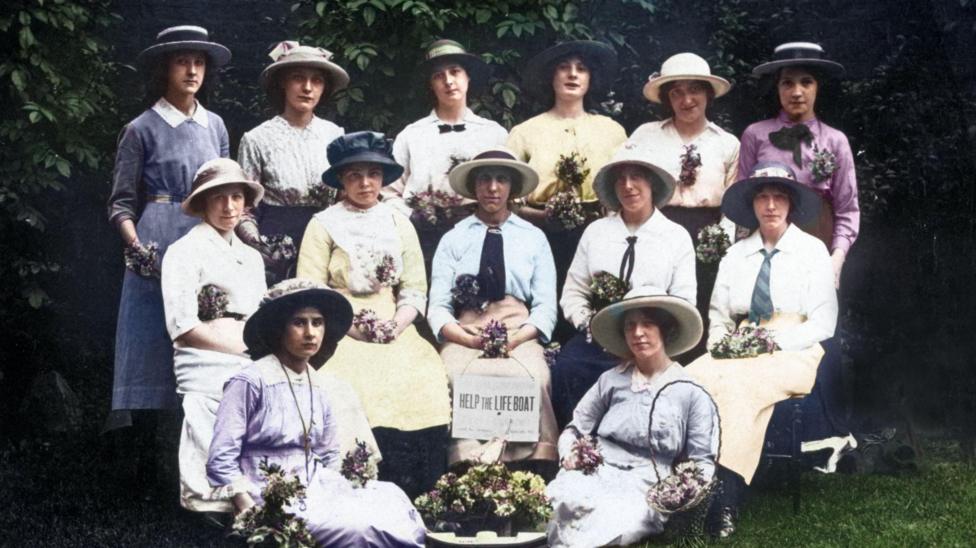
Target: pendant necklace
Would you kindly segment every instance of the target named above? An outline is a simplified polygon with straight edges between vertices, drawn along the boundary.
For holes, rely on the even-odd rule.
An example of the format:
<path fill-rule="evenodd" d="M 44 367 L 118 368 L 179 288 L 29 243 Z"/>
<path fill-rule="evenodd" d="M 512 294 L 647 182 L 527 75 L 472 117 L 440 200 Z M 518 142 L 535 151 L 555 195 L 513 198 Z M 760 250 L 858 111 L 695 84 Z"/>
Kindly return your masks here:
<path fill-rule="evenodd" d="M 279 360 L 279 363 L 284 373 L 290 389 L 302 427 L 303 433 L 302 440 L 305 460 L 306 484 L 310 482 L 309 472 L 310 452 L 310 447 L 311 443 L 310 436 L 311 427 L 313 423 L 314 411 L 314 398 L 312 390 L 312 385 L 307 364 L 305 371 L 309 388 L 310 408 L 310 413 L 309 422 L 307 426 L 303 416 L 301 410 L 290 376 L 284 365 Z M 303 499 L 300 504 L 300 508 L 304 511 L 306 506 Z"/>

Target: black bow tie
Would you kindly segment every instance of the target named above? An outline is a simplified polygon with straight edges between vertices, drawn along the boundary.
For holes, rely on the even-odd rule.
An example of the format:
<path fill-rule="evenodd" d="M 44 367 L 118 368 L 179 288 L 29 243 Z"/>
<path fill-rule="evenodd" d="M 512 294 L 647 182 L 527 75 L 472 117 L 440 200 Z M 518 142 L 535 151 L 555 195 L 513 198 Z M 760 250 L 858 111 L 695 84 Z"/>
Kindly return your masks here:
<path fill-rule="evenodd" d="M 441 134 L 446 133 L 453 132 L 460 132 L 465 131 L 465 124 L 457 124 L 453 125 L 449 124 L 439 124 L 438 128 Z"/>
<path fill-rule="evenodd" d="M 791 127 L 784 127 L 780 130 L 769 133 L 770 142 L 777 148 L 783 150 L 792 151 L 795 164 L 802 169 L 802 143 L 809 145 L 813 142 L 813 136 L 811 130 L 806 125 L 801 123 Z"/>

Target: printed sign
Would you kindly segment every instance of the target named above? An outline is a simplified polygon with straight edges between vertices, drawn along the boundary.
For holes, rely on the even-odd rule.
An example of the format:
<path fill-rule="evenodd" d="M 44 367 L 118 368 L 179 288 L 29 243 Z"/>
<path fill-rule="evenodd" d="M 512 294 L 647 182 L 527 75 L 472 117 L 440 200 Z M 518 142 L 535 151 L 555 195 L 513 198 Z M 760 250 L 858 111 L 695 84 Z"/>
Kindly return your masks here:
<path fill-rule="evenodd" d="M 537 442 L 539 437 L 540 403 L 539 393 L 540 389 L 535 380 L 530 377 L 500 377 L 462 374 L 455 377 L 453 385 L 453 419 L 452 434 L 454 438 L 488 440 L 498 438 L 513 442 Z"/>

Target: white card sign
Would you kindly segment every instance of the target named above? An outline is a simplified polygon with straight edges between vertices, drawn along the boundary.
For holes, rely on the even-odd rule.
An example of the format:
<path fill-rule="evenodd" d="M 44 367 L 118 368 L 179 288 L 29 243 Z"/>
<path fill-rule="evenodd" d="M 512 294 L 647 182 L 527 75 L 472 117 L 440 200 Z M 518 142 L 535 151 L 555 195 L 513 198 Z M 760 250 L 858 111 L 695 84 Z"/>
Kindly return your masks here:
<path fill-rule="evenodd" d="M 497 438 L 513 442 L 537 442 L 539 437 L 540 404 L 539 387 L 534 379 L 526 376 L 514 377 L 502 377 L 460 374 L 455 377 L 453 385 L 453 417 L 452 434 L 454 438 L 486 440 Z"/>

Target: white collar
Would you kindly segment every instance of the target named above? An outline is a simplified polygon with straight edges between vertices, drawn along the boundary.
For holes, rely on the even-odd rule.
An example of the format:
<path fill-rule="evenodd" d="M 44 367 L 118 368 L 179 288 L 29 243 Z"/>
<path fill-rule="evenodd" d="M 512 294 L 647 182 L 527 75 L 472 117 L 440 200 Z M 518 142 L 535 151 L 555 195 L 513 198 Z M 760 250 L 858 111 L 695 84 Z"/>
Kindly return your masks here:
<path fill-rule="evenodd" d="M 638 227 L 634 233 L 637 234 L 646 231 L 655 232 L 660 230 L 666 220 L 666 219 L 662 212 L 654 205 L 654 211 L 651 216 Z M 617 222 L 623 229 L 629 233 L 629 229 L 626 222 L 624 220 L 620 211 L 614 213 L 612 218 L 616 218 Z"/>
<path fill-rule="evenodd" d="M 790 223 L 784 233 L 780 238 L 775 247 L 779 252 L 790 252 L 796 250 L 800 239 L 802 230 L 792 223 Z M 757 228 L 753 233 L 744 240 L 743 243 L 746 249 L 746 254 L 750 255 L 758 253 L 764 246 L 760 232 Z"/>
<path fill-rule="evenodd" d="M 153 111 L 160 115 L 167 124 L 173 128 L 175 128 L 186 121 L 190 119 L 204 128 L 208 128 L 209 124 L 209 117 L 206 109 L 195 99 L 195 105 L 196 107 L 192 116 L 188 116 L 170 103 L 164 97 L 160 97 L 160 99 L 151 107 Z"/>
<path fill-rule="evenodd" d="M 461 118 L 461 123 L 468 123 L 477 122 L 478 116 L 474 114 L 470 108 L 466 107 Z M 448 122 L 442 120 L 437 116 L 436 109 L 432 109 L 428 116 L 428 122 L 435 124 L 447 124 Z"/>
<path fill-rule="evenodd" d="M 631 368 L 630 382 L 631 380 L 631 390 L 634 392 L 646 391 L 651 392 L 656 392 L 661 386 L 678 378 L 680 378 L 683 371 L 682 367 L 673 361 L 669 365 L 665 370 L 653 378 L 649 378 L 640 371 L 631 359 L 615 367 L 618 373 L 624 373 Z"/>

